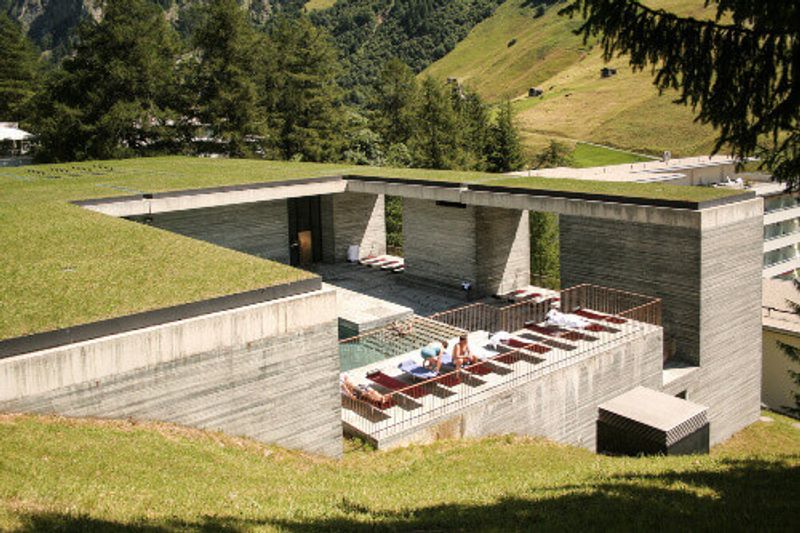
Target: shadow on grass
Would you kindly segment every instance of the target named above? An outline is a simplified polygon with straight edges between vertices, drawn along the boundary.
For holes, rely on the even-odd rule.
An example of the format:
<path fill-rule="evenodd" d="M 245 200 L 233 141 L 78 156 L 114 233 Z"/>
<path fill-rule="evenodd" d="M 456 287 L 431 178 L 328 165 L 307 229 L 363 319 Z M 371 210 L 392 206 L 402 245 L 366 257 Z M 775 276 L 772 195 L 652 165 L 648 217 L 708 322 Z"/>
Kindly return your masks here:
<path fill-rule="evenodd" d="M 301 532 L 327 530 L 345 531 L 404 530 L 525 530 L 529 529 L 616 530 L 707 530 L 711 529 L 788 531 L 796 523 L 797 497 L 800 492 L 800 467 L 788 465 L 785 460 L 798 461 L 798 456 L 773 461 L 751 460 L 721 461 L 719 471 L 704 470 L 617 476 L 602 481 L 556 486 L 504 497 L 491 504 L 446 504 L 429 507 L 420 502 L 420 506 L 399 512 L 373 509 L 345 498 L 329 513 L 341 515 L 328 518 L 291 520 L 205 516 L 196 521 L 164 520 L 121 523 L 101 520 L 86 516 L 75 516 L 53 513 L 35 513 L 20 515 L 23 525 L 20 531 L 134 531 L 149 532 L 172 531 L 240 531 L 264 528 Z M 424 494 L 424 487 L 419 487 L 420 494 Z"/>

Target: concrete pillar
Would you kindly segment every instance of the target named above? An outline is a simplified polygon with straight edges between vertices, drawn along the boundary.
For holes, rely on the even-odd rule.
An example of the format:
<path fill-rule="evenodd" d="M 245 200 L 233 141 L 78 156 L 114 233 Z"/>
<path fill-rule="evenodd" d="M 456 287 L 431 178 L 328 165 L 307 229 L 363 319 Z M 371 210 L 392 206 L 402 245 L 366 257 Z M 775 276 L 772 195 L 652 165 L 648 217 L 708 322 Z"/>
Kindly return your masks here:
<path fill-rule="evenodd" d="M 566 287 L 581 283 L 591 283 L 661 297 L 666 350 L 678 361 L 698 367 L 687 381 L 687 399 L 709 407 L 712 443 L 722 441 L 757 418 L 760 404 L 761 332 L 761 272 L 763 228 L 762 200 L 754 200 L 685 213 L 685 224 L 661 225 L 655 216 L 653 223 L 609 220 L 562 215 L 560 219 L 562 285 Z"/>
<path fill-rule="evenodd" d="M 349 245 L 359 244 L 361 256 L 386 254 L 385 195 L 346 192 L 322 196 L 321 209 L 323 249 L 323 261 L 330 263 L 346 261 Z"/>
<path fill-rule="evenodd" d="M 406 275 L 457 289 L 463 281 L 472 282 L 475 296 L 501 293 L 529 283 L 530 273 L 530 237 L 527 211 L 437 202 L 410 198 L 405 198 L 403 212 L 404 252 L 406 263 Z"/>

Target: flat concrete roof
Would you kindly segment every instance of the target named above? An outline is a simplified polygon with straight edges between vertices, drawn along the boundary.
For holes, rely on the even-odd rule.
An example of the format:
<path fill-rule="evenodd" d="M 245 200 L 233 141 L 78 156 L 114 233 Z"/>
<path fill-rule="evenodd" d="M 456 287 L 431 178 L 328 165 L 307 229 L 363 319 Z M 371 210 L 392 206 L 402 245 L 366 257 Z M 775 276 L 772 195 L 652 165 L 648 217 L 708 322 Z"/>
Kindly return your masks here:
<path fill-rule="evenodd" d="M 657 391 L 639 386 L 630 391 L 614 398 L 598 406 L 600 409 L 640 423 L 667 433 L 681 424 L 707 411 L 707 407 Z"/>

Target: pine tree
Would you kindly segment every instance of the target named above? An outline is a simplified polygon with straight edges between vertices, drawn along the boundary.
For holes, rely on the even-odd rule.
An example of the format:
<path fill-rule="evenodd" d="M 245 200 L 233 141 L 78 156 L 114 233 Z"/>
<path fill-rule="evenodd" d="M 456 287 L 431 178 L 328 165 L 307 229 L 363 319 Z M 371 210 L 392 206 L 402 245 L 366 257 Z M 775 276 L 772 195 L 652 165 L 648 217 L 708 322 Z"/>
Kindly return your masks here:
<path fill-rule="evenodd" d="M 792 393 L 795 403 L 793 406 L 783 406 L 796 416 L 800 416 L 800 372 L 789 369 L 787 372 L 797 388 Z M 795 364 L 800 364 L 800 347 L 796 346 L 780 341 L 778 343 L 788 359 Z M 800 315 L 800 304 L 789 300 L 789 305 L 796 314 Z M 793 283 L 796 290 L 800 291 L 800 280 L 794 278 Z"/>
<path fill-rule="evenodd" d="M 236 0 L 210 0 L 201 7 L 199 24 L 192 41 L 197 54 L 197 62 L 190 85 L 196 99 L 195 114 L 207 129 L 216 148 L 231 156 L 239 157 L 251 154 L 264 140 L 267 129 L 260 88 L 261 52 L 264 48 L 263 41 Z"/>
<path fill-rule="evenodd" d="M 175 119 L 175 112 L 170 108 L 177 90 L 174 76 L 175 50 L 174 36 L 160 8 L 147 0 L 107 0 L 104 5 L 104 17 L 98 22 L 88 18 L 78 31 L 78 41 L 72 56 L 64 61 L 62 69 L 54 72 L 44 92 L 37 98 L 32 124 L 41 146 L 38 157 L 47 160 L 78 160 L 90 158 L 112 158 L 145 153 L 159 148 L 164 138 L 169 135 L 168 121 Z"/>
<path fill-rule="evenodd" d="M 37 56 L 34 47 L 25 35 L 21 27 L 4 13 L 0 13 L 0 70 L 0 121 L 18 121 L 26 118 L 25 107 L 35 91 L 38 74 Z"/>
<path fill-rule="evenodd" d="M 457 115 L 459 124 L 461 155 L 460 167 L 477 170 L 486 170 L 490 135 L 490 124 L 487 106 L 477 93 L 464 88 L 458 83 L 449 84 L 451 90 L 450 94 L 453 107 Z"/>
<path fill-rule="evenodd" d="M 558 215 L 551 213 L 530 211 L 531 258 L 531 273 L 534 278 L 533 284 L 558 289 L 560 281 L 560 259 L 559 236 Z"/>
<path fill-rule="evenodd" d="M 489 170 L 493 172 L 507 172 L 521 169 L 524 165 L 518 133 L 513 122 L 513 111 L 510 101 L 506 101 L 500 108 L 495 121 L 491 128 L 489 138 L 489 152 L 488 156 Z"/>
<path fill-rule="evenodd" d="M 654 82 L 659 89 L 678 89 L 681 103 L 690 105 L 697 113 L 698 120 L 719 128 L 716 150 L 729 145 L 740 158 L 761 153 L 764 157 L 764 166 L 772 170 L 774 176 L 795 189 L 800 188 L 800 12 L 800 2 L 781 0 L 698 0 L 698 4 L 716 4 L 715 20 L 697 20 L 650 7 L 637 0 L 571 0 L 561 13 L 570 15 L 581 14 L 586 19 L 579 30 L 587 39 L 600 34 L 606 60 L 617 55 L 628 55 L 634 69 L 653 68 L 656 74 Z"/>
<path fill-rule="evenodd" d="M 438 82 L 431 77 L 426 77 L 422 82 L 417 110 L 417 127 L 411 143 L 411 148 L 414 155 L 415 166 L 434 169 L 447 169 L 456 167 L 460 158 L 458 120 L 450 99 Z"/>
<path fill-rule="evenodd" d="M 345 115 L 341 91 L 336 80 L 339 68 L 336 52 L 327 33 L 313 25 L 306 16 L 295 18 L 279 17 L 273 24 L 269 33 L 269 42 L 273 61 L 266 66 L 265 85 L 265 100 L 275 134 L 273 145 L 283 158 L 297 158 L 310 161 L 337 161 L 343 157 Z"/>
<path fill-rule="evenodd" d="M 386 63 L 379 76 L 375 105 L 374 128 L 381 136 L 387 145 L 400 143 L 407 144 L 414 132 L 414 108 L 418 92 L 418 85 L 413 71 L 399 59 L 393 58 Z"/>

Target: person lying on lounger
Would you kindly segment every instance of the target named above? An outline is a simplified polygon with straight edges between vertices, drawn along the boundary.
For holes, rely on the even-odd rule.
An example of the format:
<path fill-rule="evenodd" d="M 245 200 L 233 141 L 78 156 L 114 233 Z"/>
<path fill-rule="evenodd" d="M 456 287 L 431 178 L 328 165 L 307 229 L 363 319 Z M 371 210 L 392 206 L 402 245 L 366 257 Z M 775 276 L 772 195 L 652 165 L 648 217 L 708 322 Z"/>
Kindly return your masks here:
<path fill-rule="evenodd" d="M 345 373 L 340 376 L 340 387 L 342 393 L 351 398 L 359 400 L 368 400 L 375 403 L 382 404 L 387 400 L 387 396 L 380 393 L 368 385 L 361 384 L 357 385 L 353 384 Z"/>
<path fill-rule="evenodd" d="M 553 303 L 546 316 L 545 324 L 548 326 L 553 326 L 561 328 L 572 328 L 581 329 L 589 325 L 589 321 L 577 315 L 569 313 L 564 313 L 560 311 L 558 304 Z"/>
<path fill-rule="evenodd" d="M 474 364 L 478 362 L 479 358 L 471 352 L 468 344 L 466 335 L 460 335 L 459 341 L 453 349 L 453 361 L 457 370 L 460 370 L 461 366 L 466 363 L 469 364 Z"/>

